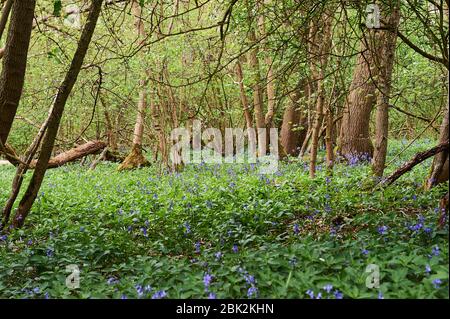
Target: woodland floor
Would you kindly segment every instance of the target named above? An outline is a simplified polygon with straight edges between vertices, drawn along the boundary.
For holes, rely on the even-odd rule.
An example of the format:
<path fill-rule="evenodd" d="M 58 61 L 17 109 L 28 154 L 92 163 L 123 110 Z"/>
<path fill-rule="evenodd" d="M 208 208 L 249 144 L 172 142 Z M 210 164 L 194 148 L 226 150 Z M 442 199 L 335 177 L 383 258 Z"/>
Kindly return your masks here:
<path fill-rule="evenodd" d="M 421 187 L 430 167 L 430 160 L 423 163 L 383 192 L 371 191 L 370 166 L 362 163 L 351 165 L 337 164 L 332 178 L 328 179 L 322 167 L 315 180 L 309 179 L 306 164 L 293 161 L 281 164 L 279 172 L 272 176 L 260 176 L 255 165 L 188 165 L 182 173 L 157 175 L 157 168 L 150 167 L 130 172 L 116 172 L 117 164 L 100 163 L 94 172 L 77 164 L 50 170 L 24 229 L 0 238 L 0 297 L 17 298 L 280 298 L 449 298 L 448 223 L 442 231 L 437 229 L 438 203 L 448 184 L 440 186 L 426 193 Z M 387 174 L 416 153 L 434 145 L 434 141 L 422 140 L 417 142 L 389 165 Z M 0 204 L 5 202 L 15 169 L 10 166 L 0 166 Z M 66 265 L 76 264 L 80 270 L 80 288 L 73 290 L 66 288 Z M 370 264 L 378 265 L 380 273 L 380 288 L 366 288 L 366 267 Z M 407 145 L 407 140 L 390 143 L 388 162 Z"/>

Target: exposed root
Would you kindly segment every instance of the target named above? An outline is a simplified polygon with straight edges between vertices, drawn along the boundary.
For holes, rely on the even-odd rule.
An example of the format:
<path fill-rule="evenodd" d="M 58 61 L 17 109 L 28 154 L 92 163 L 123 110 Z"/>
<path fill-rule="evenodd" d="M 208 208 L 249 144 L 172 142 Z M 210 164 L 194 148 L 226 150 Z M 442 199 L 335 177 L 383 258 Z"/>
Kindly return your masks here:
<path fill-rule="evenodd" d="M 143 156 L 142 151 L 142 147 L 139 145 L 135 144 L 132 149 L 130 153 L 120 165 L 118 168 L 118 171 L 135 169 L 138 168 L 148 166 L 150 165 L 150 162 Z"/>

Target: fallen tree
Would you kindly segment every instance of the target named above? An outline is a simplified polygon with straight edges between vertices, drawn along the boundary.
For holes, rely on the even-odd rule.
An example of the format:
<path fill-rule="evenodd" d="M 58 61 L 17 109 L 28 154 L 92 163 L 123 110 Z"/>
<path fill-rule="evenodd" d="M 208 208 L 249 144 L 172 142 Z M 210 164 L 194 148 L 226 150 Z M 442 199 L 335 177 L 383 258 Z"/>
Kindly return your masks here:
<path fill-rule="evenodd" d="M 60 154 L 50 159 L 48 163 L 48 168 L 55 168 L 84 157 L 92 154 L 96 154 L 103 150 L 107 146 L 105 142 L 99 141 L 90 141 L 67 151 Z M 38 160 L 33 160 L 30 165 L 30 168 L 34 169 Z"/>
<path fill-rule="evenodd" d="M 389 176 L 381 181 L 378 186 L 389 186 L 406 173 L 411 170 L 417 165 L 429 158 L 444 151 L 449 149 L 449 140 L 446 141 L 426 151 L 421 152 L 416 154 L 412 159 L 404 164 L 398 169 Z"/>
<path fill-rule="evenodd" d="M 107 147 L 107 143 L 100 141 L 96 140 L 94 141 L 90 141 L 86 143 L 59 154 L 49 160 L 48 164 L 48 168 L 55 168 L 84 157 L 88 155 L 95 154 L 100 152 Z M 17 166 L 22 163 L 19 158 L 15 151 L 8 145 L 5 146 L 6 150 L 3 153 L 8 161 L 15 166 Z M 28 166 L 28 169 L 34 169 L 36 166 L 37 160 L 32 160 Z"/>

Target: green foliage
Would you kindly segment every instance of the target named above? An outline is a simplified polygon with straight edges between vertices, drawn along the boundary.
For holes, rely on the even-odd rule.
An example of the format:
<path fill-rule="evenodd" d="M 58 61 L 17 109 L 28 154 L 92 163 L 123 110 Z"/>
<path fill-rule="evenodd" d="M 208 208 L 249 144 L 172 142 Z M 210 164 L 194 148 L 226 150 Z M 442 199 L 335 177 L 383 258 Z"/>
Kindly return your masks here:
<path fill-rule="evenodd" d="M 257 293 L 249 297 L 288 298 L 309 298 L 307 291 L 333 298 L 341 292 L 345 298 L 378 298 L 380 293 L 386 298 L 448 298 L 448 226 L 443 230 L 436 229 L 438 200 L 448 184 L 426 192 L 420 189 L 431 162 L 424 163 L 383 192 L 363 191 L 362 187 L 370 178 L 370 167 L 364 164 L 346 165 L 337 163 L 333 178 L 327 179 L 323 166 L 318 166 L 318 177 L 311 181 L 304 163 L 293 161 L 281 165 L 279 173 L 272 176 L 259 176 L 257 165 L 188 165 L 184 172 L 158 174 L 154 167 L 123 173 L 116 172 L 116 164 L 99 164 L 94 172 L 76 164 L 48 171 L 44 184 L 27 222 L 27 227 L 0 240 L 0 297 L 27 298 L 139 298 L 150 298 L 158 291 L 164 290 L 169 298 L 206 298 L 211 291 L 219 298 L 246 298 L 256 287 Z M 72 264 L 80 266 L 80 289 L 70 290 L 65 286 L 66 266 Z M 0 167 L 0 202 L 4 203 L 8 193 L 14 169 L 10 167 Z M 380 268 L 380 289 L 366 288 L 366 266 L 374 263 Z M 417 142 L 389 167 L 389 172 L 418 151 L 429 147 L 430 141 Z M 390 160 L 405 146 L 406 140 L 391 144 L 389 155 Z M 205 291 L 205 274 L 214 276 Z M 435 279 L 442 281 L 439 285 L 432 284 Z M 328 294 L 325 285 L 333 285 Z"/>

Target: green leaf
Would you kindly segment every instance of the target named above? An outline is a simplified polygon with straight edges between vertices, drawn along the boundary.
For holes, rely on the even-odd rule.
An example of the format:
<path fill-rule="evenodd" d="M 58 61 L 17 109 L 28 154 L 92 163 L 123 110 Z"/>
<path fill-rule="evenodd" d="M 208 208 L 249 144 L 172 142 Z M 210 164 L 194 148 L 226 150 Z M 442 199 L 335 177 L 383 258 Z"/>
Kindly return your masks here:
<path fill-rule="evenodd" d="M 62 0 L 54 0 L 54 4 L 53 15 L 59 17 L 61 16 L 62 4 Z"/>

